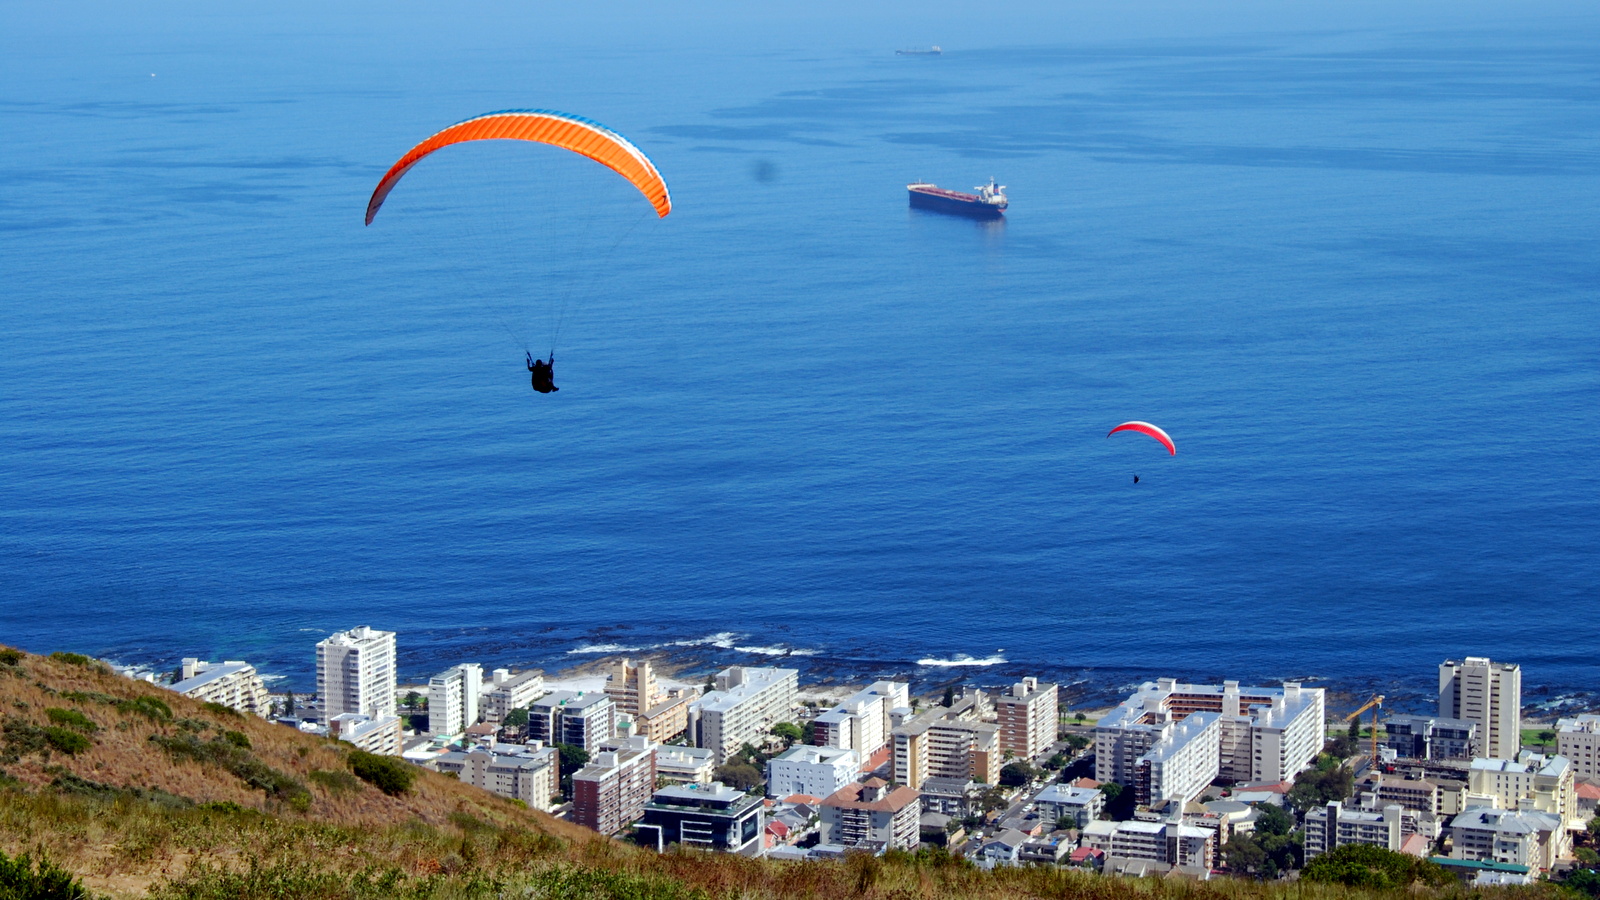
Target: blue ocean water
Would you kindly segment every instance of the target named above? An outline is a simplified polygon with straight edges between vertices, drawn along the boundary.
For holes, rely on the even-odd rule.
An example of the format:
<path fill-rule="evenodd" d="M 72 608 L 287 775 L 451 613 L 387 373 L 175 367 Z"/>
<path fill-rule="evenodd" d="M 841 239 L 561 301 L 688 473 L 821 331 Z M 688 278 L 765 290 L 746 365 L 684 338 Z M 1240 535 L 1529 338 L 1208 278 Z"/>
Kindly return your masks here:
<path fill-rule="evenodd" d="M 1337 687 L 1427 693 L 1439 660 L 1469 654 L 1519 661 L 1531 693 L 1600 689 L 1591 625 L 1600 573 L 1600 484 L 1590 444 L 1600 428 L 1600 23 L 1590 10 L 1499 21 L 1411 19 L 1362 28 L 1235 22 L 1209 30 L 1060 22 L 939 34 L 893 26 L 768 28 L 748 19 L 675 22 L 669 39 L 510 8 L 481 21 L 292 6 L 264 12 L 182 5 L 98 18 L 68 4 L 19 11 L 0 33 L 0 287 L 0 642 L 166 665 L 180 657 L 241 658 L 308 688 L 316 639 L 359 623 L 398 631 L 404 678 L 460 662 L 561 667 L 611 652 L 662 653 L 691 668 L 785 659 L 815 678 L 1002 679 L 1039 671 L 1095 698 L 1146 677 L 1314 678 Z M 505 107 L 554 107 L 593 116 L 644 146 L 671 183 L 676 210 L 664 221 L 591 163 L 503 147 L 432 158 L 409 176 L 370 229 L 360 220 L 375 180 L 410 144 L 457 119 Z M 903 185 L 919 178 L 962 189 L 993 175 L 1010 187 L 1007 220 L 988 224 L 908 210 Z M 521 353 L 545 350 L 560 311 L 558 395 L 530 392 Z M 1128 418 L 1162 424 L 1180 451 L 1105 432 Z M 943 43 L 941 57 L 894 56 L 896 45 Z"/>

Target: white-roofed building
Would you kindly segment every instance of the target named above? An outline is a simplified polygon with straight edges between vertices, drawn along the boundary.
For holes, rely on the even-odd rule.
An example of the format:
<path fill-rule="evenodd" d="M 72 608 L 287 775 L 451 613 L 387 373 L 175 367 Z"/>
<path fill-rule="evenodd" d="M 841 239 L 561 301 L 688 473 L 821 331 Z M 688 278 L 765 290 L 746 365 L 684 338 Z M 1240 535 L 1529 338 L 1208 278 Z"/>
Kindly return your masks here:
<path fill-rule="evenodd" d="M 1449 829 L 1452 845 L 1450 859 L 1480 861 L 1526 866 L 1538 870 L 1548 870 L 1560 859 L 1570 855 L 1570 838 L 1562 820 L 1557 816 L 1546 813 L 1476 807 L 1462 812 L 1453 819 Z"/>
<path fill-rule="evenodd" d="M 1059 784 L 1051 784 L 1036 796 L 1034 802 L 1040 819 L 1052 827 L 1066 818 L 1073 822 L 1072 827 L 1081 828 L 1098 819 L 1105 806 L 1104 794 L 1098 789 Z"/>
<path fill-rule="evenodd" d="M 845 748 L 826 746 L 795 745 L 767 762 L 767 795 L 773 797 L 781 797 L 793 794 L 806 794 L 819 797 L 827 797 L 854 781 L 860 773 L 861 761 L 855 750 Z"/>
<path fill-rule="evenodd" d="M 760 745 L 775 723 L 787 720 L 798 698 L 798 670 L 790 669 L 734 666 L 724 670 L 715 677 L 715 688 L 690 703 L 687 729 L 696 746 L 713 750 L 717 765 L 723 764 L 746 743 Z"/>
<path fill-rule="evenodd" d="M 215 702 L 244 713 L 267 717 L 270 713 L 270 701 L 268 692 L 254 667 L 244 661 L 208 662 L 193 658 L 184 658 L 180 670 L 181 679 L 169 687 L 173 691 L 203 702 Z"/>
<path fill-rule="evenodd" d="M 330 718 L 326 727 L 328 736 L 354 745 L 361 750 L 380 755 L 399 756 L 402 750 L 402 731 L 399 717 L 391 715 L 376 717 L 359 713 L 343 713 Z"/>

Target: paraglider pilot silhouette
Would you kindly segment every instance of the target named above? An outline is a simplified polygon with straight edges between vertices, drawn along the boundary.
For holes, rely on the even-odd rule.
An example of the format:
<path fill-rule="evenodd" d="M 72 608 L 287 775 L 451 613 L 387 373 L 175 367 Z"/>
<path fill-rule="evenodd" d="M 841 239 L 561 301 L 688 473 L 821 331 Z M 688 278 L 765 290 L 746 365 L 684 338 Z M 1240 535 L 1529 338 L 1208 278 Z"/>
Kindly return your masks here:
<path fill-rule="evenodd" d="M 560 389 L 553 384 L 553 352 L 548 363 L 543 360 L 533 360 L 530 351 L 527 355 L 527 368 L 531 375 L 531 382 L 533 389 L 541 393 L 549 393 Z"/>

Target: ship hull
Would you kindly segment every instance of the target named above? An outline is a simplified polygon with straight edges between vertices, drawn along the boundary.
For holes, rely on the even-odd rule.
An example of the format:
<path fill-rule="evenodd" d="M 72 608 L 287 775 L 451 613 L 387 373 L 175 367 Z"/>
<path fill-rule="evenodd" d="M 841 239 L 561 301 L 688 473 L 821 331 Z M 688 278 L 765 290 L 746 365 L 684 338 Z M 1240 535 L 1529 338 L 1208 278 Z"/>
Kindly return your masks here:
<path fill-rule="evenodd" d="M 975 218 L 993 219 L 1003 216 L 1004 207 L 992 204 L 983 203 L 975 198 L 971 201 L 935 194 L 912 190 L 908 192 L 911 207 Z"/>

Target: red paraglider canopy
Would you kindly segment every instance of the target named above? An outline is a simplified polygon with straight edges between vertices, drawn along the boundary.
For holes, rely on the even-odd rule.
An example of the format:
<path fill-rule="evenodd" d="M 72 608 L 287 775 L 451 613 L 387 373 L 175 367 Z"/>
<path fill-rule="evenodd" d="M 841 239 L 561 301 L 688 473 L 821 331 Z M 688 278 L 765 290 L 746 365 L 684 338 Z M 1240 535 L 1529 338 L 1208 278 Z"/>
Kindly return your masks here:
<path fill-rule="evenodd" d="M 1107 436 L 1123 431 L 1132 431 L 1141 433 L 1153 438 L 1169 449 L 1169 455 L 1175 456 L 1175 447 L 1174 443 L 1164 430 L 1150 423 L 1139 421 L 1130 421 L 1117 426 L 1110 431 Z"/>

